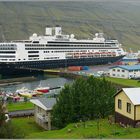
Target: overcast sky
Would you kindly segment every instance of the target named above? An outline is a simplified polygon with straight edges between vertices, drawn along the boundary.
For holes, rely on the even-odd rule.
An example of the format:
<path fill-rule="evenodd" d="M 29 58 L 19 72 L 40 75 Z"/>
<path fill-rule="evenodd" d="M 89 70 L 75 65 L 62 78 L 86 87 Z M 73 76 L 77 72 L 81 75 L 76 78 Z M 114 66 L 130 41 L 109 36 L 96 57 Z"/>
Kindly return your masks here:
<path fill-rule="evenodd" d="M 27 1 L 25 2 L 30 1 L 39 1 L 37 2 L 42 1 L 85 1 L 83 2 L 89 1 L 93 1 L 100 2 L 103 1 L 103 2 L 107 1 L 105 2 L 114 1 L 119 2 L 117 1 L 124 2 L 140 2 L 140 0 L 0 0 L 1 2 L 4 1 L 20 1 L 18 2 L 23 1 Z"/>

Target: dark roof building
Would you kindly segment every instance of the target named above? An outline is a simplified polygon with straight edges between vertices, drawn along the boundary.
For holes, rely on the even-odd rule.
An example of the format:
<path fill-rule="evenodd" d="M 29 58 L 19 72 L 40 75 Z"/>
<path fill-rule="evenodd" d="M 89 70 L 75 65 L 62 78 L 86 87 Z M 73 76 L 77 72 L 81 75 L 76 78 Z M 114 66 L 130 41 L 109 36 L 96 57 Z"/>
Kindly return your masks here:
<path fill-rule="evenodd" d="M 51 112 L 53 107 L 56 103 L 56 98 L 48 98 L 44 97 L 46 98 L 31 99 L 30 101 L 35 105 L 34 112 L 35 110 L 34 114 L 36 123 L 37 123 L 42 127 L 47 130 L 51 130 L 52 129 L 51 122 Z"/>

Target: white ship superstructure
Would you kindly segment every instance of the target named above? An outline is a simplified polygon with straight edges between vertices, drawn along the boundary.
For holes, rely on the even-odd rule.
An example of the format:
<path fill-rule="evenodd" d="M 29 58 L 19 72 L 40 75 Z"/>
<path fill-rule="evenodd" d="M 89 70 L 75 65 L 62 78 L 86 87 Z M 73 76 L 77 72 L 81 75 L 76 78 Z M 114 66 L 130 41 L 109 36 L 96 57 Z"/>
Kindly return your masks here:
<path fill-rule="evenodd" d="M 35 32 L 32 36 L 30 36 L 29 40 L 18 40 L 12 41 L 8 43 L 4 42 L 5 43 L 0 43 L 0 64 L 1 68 L 5 67 L 9 68 L 12 67 L 21 68 L 19 67 L 38 68 L 48 68 L 61 67 L 73 65 L 84 65 L 101 64 L 105 64 L 107 63 L 116 61 L 122 58 L 125 54 L 125 53 L 121 47 L 121 46 L 117 40 L 107 40 L 103 37 L 103 33 L 96 33 L 94 38 L 91 40 L 79 40 L 75 38 L 74 34 L 68 35 L 64 35 L 63 36 L 61 27 L 58 26 L 53 28 L 49 27 L 46 28 L 45 35 L 42 36 L 38 36 Z"/>

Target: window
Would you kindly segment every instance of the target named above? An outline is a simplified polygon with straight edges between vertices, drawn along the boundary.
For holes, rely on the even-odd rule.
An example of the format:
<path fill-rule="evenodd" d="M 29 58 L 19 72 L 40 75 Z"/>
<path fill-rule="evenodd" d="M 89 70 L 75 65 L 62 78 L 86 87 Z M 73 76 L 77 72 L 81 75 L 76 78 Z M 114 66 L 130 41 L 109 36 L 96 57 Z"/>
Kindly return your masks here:
<path fill-rule="evenodd" d="M 112 70 L 115 71 L 115 69 Z"/>
<path fill-rule="evenodd" d="M 115 74 L 112 75 L 115 76 Z"/>
<path fill-rule="evenodd" d="M 122 70 L 122 72 L 125 72 L 125 70 Z"/>
<path fill-rule="evenodd" d="M 28 53 L 39 53 L 39 51 L 28 51 Z"/>
<path fill-rule="evenodd" d="M 120 74 L 117 74 L 117 77 L 120 77 Z"/>
<path fill-rule="evenodd" d="M 33 43 L 39 43 L 39 41 L 33 41 Z"/>
<path fill-rule="evenodd" d="M 130 113 L 131 113 L 131 104 L 129 103 L 127 103 L 127 112 Z"/>
<path fill-rule="evenodd" d="M 15 55 L 0 55 L 0 58 L 15 58 Z"/>
<path fill-rule="evenodd" d="M 120 72 L 119 68 L 117 71 L 118 72 Z"/>
<path fill-rule="evenodd" d="M 0 51 L 0 53 L 7 53 L 5 54 L 13 53 L 13 54 L 17 52 L 13 51 Z"/>
<path fill-rule="evenodd" d="M 28 57 L 39 57 L 39 55 L 28 55 Z"/>
<path fill-rule="evenodd" d="M 122 107 L 122 102 L 119 98 L 118 100 L 118 108 L 121 109 Z"/>

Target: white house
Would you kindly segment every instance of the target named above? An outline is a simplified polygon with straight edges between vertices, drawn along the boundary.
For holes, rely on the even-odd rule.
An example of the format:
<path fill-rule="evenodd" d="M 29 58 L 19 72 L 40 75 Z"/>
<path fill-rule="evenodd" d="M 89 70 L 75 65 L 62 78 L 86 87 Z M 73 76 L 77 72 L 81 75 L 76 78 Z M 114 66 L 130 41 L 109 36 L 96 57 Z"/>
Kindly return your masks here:
<path fill-rule="evenodd" d="M 136 78 L 140 77 L 140 65 L 120 65 L 116 66 L 110 67 L 109 73 L 110 77 L 123 78 Z"/>
<path fill-rule="evenodd" d="M 36 123 L 40 125 L 42 127 L 47 130 L 51 130 L 52 129 L 51 122 L 51 112 L 54 105 L 55 103 L 56 105 L 56 99 L 54 98 L 48 98 L 44 97 L 46 98 L 31 99 L 30 101 L 35 105 L 34 112 L 35 119 Z"/>

